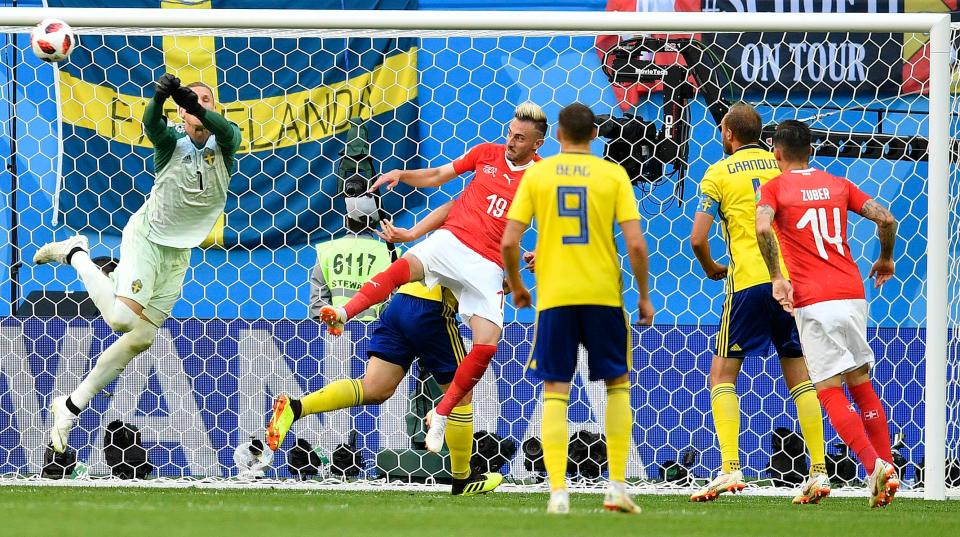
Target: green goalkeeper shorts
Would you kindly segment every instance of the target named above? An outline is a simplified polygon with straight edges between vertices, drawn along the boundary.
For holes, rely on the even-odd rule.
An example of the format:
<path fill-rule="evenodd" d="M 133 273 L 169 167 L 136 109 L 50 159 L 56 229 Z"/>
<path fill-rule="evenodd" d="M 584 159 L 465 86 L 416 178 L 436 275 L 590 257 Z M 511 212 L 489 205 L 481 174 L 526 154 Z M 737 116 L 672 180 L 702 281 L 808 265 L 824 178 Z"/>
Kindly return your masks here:
<path fill-rule="evenodd" d="M 184 277 L 190 261 L 191 248 L 177 248 L 159 245 L 147 239 L 147 229 L 143 220 L 145 216 L 141 214 L 135 214 L 124 229 L 122 234 L 119 264 L 111 276 L 114 283 L 114 291 L 117 296 L 130 298 L 144 307 L 143 315 L 152 323 L 159 326 L 169 317 L 175 304 L 181 295 Z"/>

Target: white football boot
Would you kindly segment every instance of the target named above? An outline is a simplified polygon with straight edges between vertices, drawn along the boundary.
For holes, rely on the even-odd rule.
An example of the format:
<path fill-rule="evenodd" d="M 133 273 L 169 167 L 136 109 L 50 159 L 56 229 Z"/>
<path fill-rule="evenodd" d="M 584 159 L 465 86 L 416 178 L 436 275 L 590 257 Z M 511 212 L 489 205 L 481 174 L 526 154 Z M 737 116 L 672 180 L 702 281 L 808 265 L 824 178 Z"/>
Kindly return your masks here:
<path fill-rule="evenodd" d="M 637 514 L 641 513 L 641 509 L 630 497 L 626 492 L 624 484 L 611 482 L 606 491 L 603 504 L 604 510 L 633 514 Z"/>
<path fill-rule="evenodd" d="M 824 498 L 830 495 L 831 487 L 829 479 L 827 475 L 821 473 L 817 473 L 809 477 L 805 482 L 800 492 L 792 500 L 792 504 L 818 504 Z"/>
<path fill-rule="evenodd" d="M 559 490 L 551 492 L 551 496 L 547 508 L 547 514 L 569 514 L 569 495 L 567 490 Z"/>
<path fill-rule="evenodd" d="M 67 255 L 75 249 L 80 249 L 89 253 L 88 239 L 84 236 L 79 234 L 62 241 L 52 242 L 45 244 L 38 249 L 34 256 L 34 264 L 44 264 L 52 262 L 65 263 Z"/>
<path fill-rule="evenodd" d="M 445 430 L 447 425 L 448 417 L 437 414 L 434 409 L 430 411 L 426 417 L 426 421 L 428 428 L 425 440 L 425 445 L 427 450 L 434 453 L 440 453 L 444 445 L 445 437 Z"/>
<path fill-rule="evenodd" d="M 726 492 L 735 493 L 742 491 L 746 486 L 744 481 L 742 472 L 738 470 L 728 473 L 720 473 L 704 487 L 690 497 L 691 502 L 703 502 L 716 500 L 719 495 Z"/>
<path fill-rule="evenodd" d="M 899 488 L 900 484 L 895 467 L 891 464 L 878 458 L 875 464 L 875 469 L 868 478 L 868 489 L 871 493 L 869 504 L 871 508 L 884 507 L 890 504 Z"/>
<path fill-rule="evenodd" d="M 67 396 L 61 396 L 54 399 L 50 406 L 50 410 L 53 416 L 53 425 L 50 432 L 50 436 L 53 449 L 59 453 L 63 453 L 68 446 L 69 435 L 78 417 L 69 410 L 66 405 Z"/>

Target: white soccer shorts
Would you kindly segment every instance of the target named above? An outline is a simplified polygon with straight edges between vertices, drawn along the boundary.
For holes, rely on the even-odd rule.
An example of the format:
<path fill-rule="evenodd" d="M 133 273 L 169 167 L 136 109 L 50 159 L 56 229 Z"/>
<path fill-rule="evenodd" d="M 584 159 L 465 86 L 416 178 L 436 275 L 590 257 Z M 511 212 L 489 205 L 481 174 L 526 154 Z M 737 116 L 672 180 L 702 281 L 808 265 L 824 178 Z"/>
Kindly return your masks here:
<path fill-rule="evenodd" d="M 177 248 L 159 245 L 146 238 L 147 230 L 140 214 L 135 214 L 124 228 L 122 233 L 119 264 L 111 275 L 114 284 L 114 291 L 116 295 L 134 300 L 144 308 L 144 315 L 153 325 L 160 326 L 170 315 L 175 304 L 181 296 L 184 277 L 190 261 L 191 248 Z"/>
<path fill-rule="evenodd" d="M 875 361 L 875 356 L 867 341 L 866 328 L 868 309 L 866 301 L 862 299 L 846 299 L 821 302 L 795 309 L 794 313 L 811 381 L 815 383 L 826 380 L 834 376 L 854 370 L 864 365 L 868 365 L 872 368 Z"/>
<path fill-rule="evenodd" d="M 475 315 L 492 322 L 502 329 L 504 300 L 503 283 L 504 274 L 502 268 L 465 245 L 448 230 L 440 229 L 410 249 L 409 253 L 417 258 L 424 267 L 424 283 L 429 289 L 441 284 L 451 290 L 459 301 L 459 312 L 464 322 L 469 324 L 469 318 Z"/>

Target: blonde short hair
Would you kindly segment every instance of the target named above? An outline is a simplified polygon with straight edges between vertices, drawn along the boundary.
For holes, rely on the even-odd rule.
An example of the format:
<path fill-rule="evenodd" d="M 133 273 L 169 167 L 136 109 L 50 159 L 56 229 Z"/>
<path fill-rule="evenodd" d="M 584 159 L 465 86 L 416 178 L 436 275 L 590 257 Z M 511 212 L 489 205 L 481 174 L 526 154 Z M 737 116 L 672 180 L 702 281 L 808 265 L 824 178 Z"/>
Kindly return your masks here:
<path fill-rule="evenodd" d="M 526 121 L 534 123 L 536 128 L 541 135 L 541 137 L 545 137 L 548 128 L 546 115 L 540 106 L 530 101 L 526 101 L 517 106 L 514 113 L 514 118 L 521 121 Z"/>

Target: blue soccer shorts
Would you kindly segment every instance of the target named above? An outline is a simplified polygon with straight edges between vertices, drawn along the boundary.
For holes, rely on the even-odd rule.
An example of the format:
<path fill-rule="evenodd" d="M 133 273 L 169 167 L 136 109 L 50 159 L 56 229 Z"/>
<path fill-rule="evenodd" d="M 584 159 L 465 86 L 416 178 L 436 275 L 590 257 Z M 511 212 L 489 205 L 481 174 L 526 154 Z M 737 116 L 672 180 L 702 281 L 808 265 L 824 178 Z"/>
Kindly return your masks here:
<path fill-rule="evenodd" d="M 727 295 L 723 309 L 720 326 L 716 339 L 716 356 L 741 359 L 747 356 L 767 356 L 772 342 L 780 358 L 798 358 L 803 356 L 798 330 L 795 320 L 772 296 L 772 284 L 766 283 L 747 288 Z"/>
<path fill-rule="evenodd" d="M 379 325 L 372 334 L 367 355 L 401 366 L 407 371 L 415 359 L 419 358 L 421 368 L 430 373 L 439 384 L 443 385 L 451 382 L 458 366 L 466 353 L 453 308 L 438 301 L 430 300 L 397 292 L 382 312 Z"/>
<path fill-rule="evenodd" d="M 629 372 L 630 340 L 629 322 L 625 311 L 618 307 L 590 305 L 575 305 L 551 308 L 538 312 L 535 330 L 535 339 L 528 367 L 532 375 L 546 381 L 568 382 L 572 380 L 577 366 L 579 344 L 586 349 L 590 380 L 610 380 L 621 376 Z"/>

